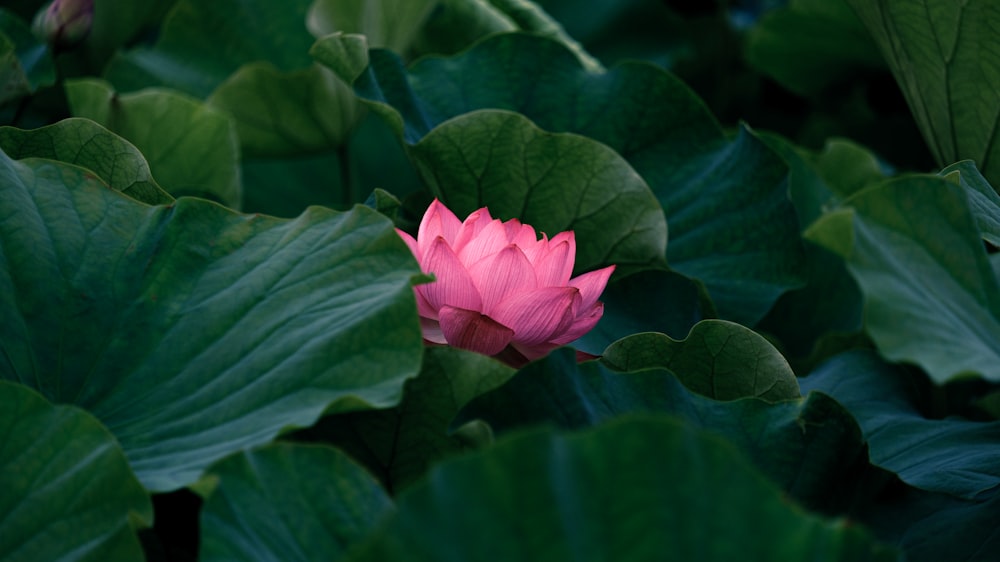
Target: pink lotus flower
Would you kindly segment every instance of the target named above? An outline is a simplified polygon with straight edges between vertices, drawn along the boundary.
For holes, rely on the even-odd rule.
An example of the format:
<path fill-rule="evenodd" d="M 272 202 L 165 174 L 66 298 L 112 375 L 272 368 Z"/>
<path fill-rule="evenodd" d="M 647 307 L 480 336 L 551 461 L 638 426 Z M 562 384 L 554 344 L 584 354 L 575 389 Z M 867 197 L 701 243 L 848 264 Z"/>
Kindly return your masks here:
<path fill-rule="evenodd" d="M 560 232 L 550 240 L 544 233 L 539 241 L 535 229 L 514 219 L 505 222 L 492 218 L 486 207 L 473 212 L 462 222 L 436 198 L 423 216 L 416 239 L 397 229 L 424 271 L 435 275 L 436 281 L 414 287 L 425 340 L 438 344 L 445 344 L 501 358 L 516 365 L 541 357 L 553 349 L 576 340 L 594 327 L 603 315 L 603 304 L 598 299 L 615 267 L 611 266 L 571 278 L 576 248 L 574 232 Z"/>

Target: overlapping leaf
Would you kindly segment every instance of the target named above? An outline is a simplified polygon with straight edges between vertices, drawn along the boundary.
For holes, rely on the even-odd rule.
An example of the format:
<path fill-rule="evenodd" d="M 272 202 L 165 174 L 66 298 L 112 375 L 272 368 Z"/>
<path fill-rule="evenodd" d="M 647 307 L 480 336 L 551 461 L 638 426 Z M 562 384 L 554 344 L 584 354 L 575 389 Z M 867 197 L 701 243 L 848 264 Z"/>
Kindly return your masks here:
<path fill-rule="evenodd" d="M 804 390 L 821 390 L 834 397 L 854 415 L 868 440 L 872 462 L 899 475 L 902 480 L 921 489 L 949 494 L 965 499 L 975 499 L 985 493 L 997 490 L 1000 485 L 1000 421 L 980 422 L 956 418 L 939 420 L 927 419 L 910 403 L 910 383 L 906 372 L 887 364 L 869 351 L 852 351 L 835 357 L 801 381 Z"/>
<path fill-rule="evenodd" d="M 13 159 L 36 158 L 46 158 L 78 165 L 95 173 L 111 188 L 143 202 L 151 204 L 170 203 L 174 199 L 157 185 L 143 156 L 135 146 L 92 121 L 79 118 L 69 118 L 49 126 L 31 130 L 23 130 L 12 127 L 0 127 L 0 148 Z"/>
<path fill-rule="evenodd" d="M 111 433 L 93 416 L 74 406 L 52 405 L 36 392 L 20 384 L 0 380 L 0 486 L 4 491 L 0 496 L 0 559 L 4 562 L 26 562 L 67 559 L 98 562 L 109 560 L 143 560 L 135 526 L 150 526 L 153 516 L 150 499 L 131 471 L 125 457 Z"/>
<path fill-rule="evenodd" d="M 988 258 L 964 187 L 935 176 L 914 176 L 888 182 L 860 192 L 845 202 L 846 206 L 825 216 L 806 232 L 811 239 L 842 255 L 865 297 L 865 327 L 883 355 L 892 360 L 917 362 L 937 381 L 942 382 L 963 374 L 977 374 L 991 380 L 1000 380 L 1000 281 Z"/>
<path fill-rule="evenodd" d="M 632 371 L 649 368 L 663 368 L 674 372 L 685 386 L 701 395 L 720 400 L 732 400 L 748 397 L 755 397 L 775 401 L 800 397 L 795 375 L 784 358 L 766 339 L 749 329 L 734 323 L 718 320 L 704 320 L 694 325 L 685 339 L 677 341 L 662 333 L 640 333 L 622 339 L 612 344 L 603 352 L 602 363 L 620 371 Z"/>
<path fill-rule="evenodd" d="M 163 89 L 151 89 L 119 96 L 106 82 L 93 79 L 82 79 L 66 84 L 67 95 L 73 115 L 93 120 L 128 140 L 142 152 L 158 182 L 173 196 L 193 195 L 208 198 L 238 209 L 242 199 L 239 140 L 230 118 L 219 111 L 187 96 Z"/>
<path fill-rule="evenodd" d="M 0 64 L 0 105 L 17 99 L 38 89 L 55 83 L 55 65 L 48 47 L 34 36 L 26 23 L 7 10 L 0 8 Z"/>
<path fill-rule="evenodd" d="M 339 560 L 354 542 L 358 542 L 384 517 L 394 510 L 393 502 L 372 477 L 343 453 L 328 447 L 279 443 L 227 457 L 210 468 L 208 473 L 217 483 L 201 511 L 201 532 L 199 559 L 205 561 L 260 560 Z"/>
<path fill-rule="evenodd" d="M 397 512 L 348 558 L 353 561 L 438 560 L 610 560 L 623 561 L 658 560 L 896 560 L 896 554 L 873 543 L 866 530 L 841 520 L 828 521 L 802 512 L 791 504 L 726 443 L 670 418 L 646 416 L 616 421 L 588 431 L 568 435 L 539 430 L 511 437 L 483 452 L 443 463 L 399 499 Z"/>
<path fill-rule="evenodd" d="M 406 382 L 402 403 L 392 408 L 327 416 L 313 427 L 294 434 L 291 438 L 330 443 L 345 451 L 371 471 L 391 493 L 397 493 L 425 474 L 431 464 L 469 448 L 462 438 L 449 434 L 448 428 L 453 418 L 464 405 L 474 398 L 498 387 L 514 375 L 514 370 L 492 358 L 450 347 L 436 347 L 427 349 L 420 375 Z"/>
<path fill-rule="evenodd" d="M 603 73 L 588 73 L 565 47 L 553 40 L 522 34 L 493 36 L 454 58 L 426 58 L 406 71 L 395 54 L 376 49 L 369 52 L 367 69 L 357 78 L 351 73 L 365 63 L 355 48 L 336 49 L 323 43 L 356 44 L 357 38 L 346 36 L 325 37 L 313 51 L 319 60 L 355 82 L 355 91 L 391 122 L 405 142 L 414 145 L 448 119 L 486 107 L 518 111 L 546 131 L 573 132 L 598 140 L 618 152 L 648 183 L 664 209 L 671 229 L 667 257 L 673 269 L 704 281 L 722 316 L 753 325 L 784 291 L 801 283 L 801 251 L 793 208 L 787 198 L 784 162 L 744 128 L 734 140 L 728 139 L 699 99 L 674 77 L 650 64 L 625 64 Z M 347 60 L 329 54 L 343 53 Z"/>
<path fill-rule="evenodd" d="M 722 402 L 698 395 L 689 390 L 669 371 L 658 369 L 624 373 L 612 372 L 598 362 L 578 364 L 571 349 L 561 349 L 524 368 L 503 386 L 470 402 L 453 422 L 453 428 L 473 420 L 484 420 L 499 434 L 530 425 L 551 424 L 565 428 L 578 428 L 598 425 L 625 414 L 640 412 L 669 413 L 683 418 L 686 423 L 718 433 L 742 450 L 769 477 L 804 503 L 816 509 L 825 509 L 851 501 L 866 466 L 860 432 L 848 413 L 829 397 L 815 392 L 804 398 L 771 404 L 762 400 L 750 399 Z"/>
<path fill-rule="evenodd" d="M 3 154 L 0 168 L 0 315 L 7 320 L 0 325 L 0 376 L 35 387 L 52 401 L 76 403 L 95 414 L 118 438 L 142 482 L 152 490 L 167 490 L 192 483 L 207 465 L 235 450 L 267 441 L 286 428 L 311 424 L 324 412 L 395 404 L 404 379 L 417 373 L 422 347 L 409 278 L 420 270 L 388 220 L 363 207 L 342 214 L 315 207 L 292 221 L 237 214 L 210 202 L 185 198 L 170 206 L 148 207 L 107 189 L 81 168 L 35 158 L 16 163 Z"/>

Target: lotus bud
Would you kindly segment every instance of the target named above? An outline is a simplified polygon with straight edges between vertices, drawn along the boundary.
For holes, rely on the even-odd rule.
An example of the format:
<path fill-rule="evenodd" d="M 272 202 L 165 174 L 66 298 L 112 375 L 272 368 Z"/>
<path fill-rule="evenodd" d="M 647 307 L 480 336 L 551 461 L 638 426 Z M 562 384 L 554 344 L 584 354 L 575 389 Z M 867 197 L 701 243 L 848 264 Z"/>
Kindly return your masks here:
<path fill-rule="evenodd" d="M 54 47 L 63 49 L 72 47 L 80 43 L 90 33 L 93 21 L 94 0 L 54 0 L 36 15 L 33 24 L 33 28 L 36 35 Z"/>

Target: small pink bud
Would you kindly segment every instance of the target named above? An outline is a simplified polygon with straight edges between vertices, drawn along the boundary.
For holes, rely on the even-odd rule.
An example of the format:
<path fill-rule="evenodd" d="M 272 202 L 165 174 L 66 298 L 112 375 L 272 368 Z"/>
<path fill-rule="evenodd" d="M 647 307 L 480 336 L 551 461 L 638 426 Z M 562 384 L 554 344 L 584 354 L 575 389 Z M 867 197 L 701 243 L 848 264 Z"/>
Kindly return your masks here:
<path fill-rule="evenodd" d="M 32 25 L 37 36 L 51 45 L 60 48 L 68 48 L 77 45 L 90 33 L 93 21 L 94 0 L 54 0 L 37 14 Z"/>
<path fill-rule="evenodd" d="M 497 357 L 516 366 L 545 355 L 554 348 L 570 343 L 591 330 L 603 316 L 603 304 L 598 299 L 615 267 L 610 266 L 572 278 L 576 247 L 574 234 L 570 231 L 539 239 L 534 229 L 515 219 L 505 222 L 492 218 L 485 207 L 474 212 L 462 222 L 436 198 L 426 212 L 419 227 L 417 240 L 398 230 L 424 271 L 435 275 L 437 281 L 414 287 L 425 340 L 431 343 L 443 343 Z"/>

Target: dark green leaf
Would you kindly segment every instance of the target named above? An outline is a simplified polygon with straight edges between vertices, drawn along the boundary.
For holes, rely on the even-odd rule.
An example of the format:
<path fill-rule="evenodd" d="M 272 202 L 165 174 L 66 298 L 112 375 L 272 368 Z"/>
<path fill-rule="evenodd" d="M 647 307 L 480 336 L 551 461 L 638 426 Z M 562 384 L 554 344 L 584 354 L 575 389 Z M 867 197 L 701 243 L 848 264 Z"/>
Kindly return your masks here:
<path fill-rule="evenodd" d="M 946 493 L 965 499 L 974 499 L 1000 486 L 1000 422 L 978 422 L 955 418 L 939 420 L 928 419 L 918 412 L 909 400 L 910 377 L 905 371 L 887 364 L 871 352 L 855 351 L 836 356 L 800 382 L 804 390 L 819 390 L 831 395 L 851 412 L 860 425 L 869 444 L 871 460 L 875 464 L 898 474 L 904 482 L 925 490 Z"/>
<path fill-rule="evenodd" d="M 988 259 L 965 189 L 943 178 L 932 176 L 911 176 L 864 190 L 845 202 L 846 208 L 830 213 L 815 223 L 805 234 L 813 240 L 842 255 L 865 297 L 865 327 L 883 355 L 893 361 L 912 361 L 923 367 L 939 383 L 964 374 L 979 374 L 990 380 L 1000 380 L 1000 283 Z"/>
<path fill-rule="evenodd" d="M 799 560 L 896 560 L 895 554 L 875 544 L 866 530 L 842 520 L 828 521 L 797 509 L 725 443 L 670 418 L 646 416 L 621 420 L 584 432 L 567 435 L 538 430 L 510 438 L 483 452 L 443 463 L 399 499 L 397 513 L 350 557 L 351 561 L 436 560 L 513 560 L 534 561 L 569 560 L 662 561 Z"/>
<path fill-rule="evenodd" d="M 140 47 L 115 56 L 108 65 L 105 76 L 118 91 L 127 92 L 154 86 L 168 86 L 202 99 L 206 97 L 227 78 L 245 64 L 254 61 L 266 61 L 285 72 L 310 66 L 309 49 L 314 40 L 306 28 L 306 12 L 313 0 L 291 0 L 280 2 L 265 0 L 178 0 L 164 20 L 157 42 L 153 47 Z"/>
<path fill-rule="evenodd" d="M 861 22 L 844 0 L 791 0 L 786 6 L 767 12 L 749 33 L 746 53 L 749 63 L 799 95 L 814 94 L 845 78 L 854 78 L 859 70 L 884 68 L 884 64 L 878 51 Z"/>
<path fill-rule="evenodd" d="M 505 385 L 470 402 L 451 425 L 456 427 L 474 420 L 483 420 L 501 435 L 515 428 L 538 424 L 550 424 L 572 429 L 597 425 L 624 414 L 639 412 L 669 413 L 683 418 L 688 423 L 720 434 L 744 452 L 766 475 L 811 508 L 828 509 L 849 503 L 859 484 L 860 476 L 867 466 L 860 431 L 846 410 L 824 394 L 812 393 L 808 397 L 771 404 L 757 398 L 720 402 L 691 392 L 670 372 L 659 369 L 625 373 L 613 373 L 598 362 L 578 364 L 571 349 L 563 349 L 525 367 Z"/>
<path fill-rule="evenodd" d="M 467 445 L 461 438 L 448 434 L 448 426 L 460 409 L 472 399 L 501 385 L 514 374 L 513 369 L 489 357 L 449 347 L 434 347 L 426 351 L 420 376 L 406 382 L 402 403 L 390 409 L 347 413 L 326 417 L 313 427 L 296 433 L 294 438 L 332 443 L 363 463 L 394 494 L 425 474 L 432 463 L 467 449 Z"/>
<path fill-rule="evenodd" d="M 409 149 L 411 156 L 435 195 L 447 203 L 448 207 L 462 218 L 482 206 L 488 206 L 492 215 L 505 219 L 516 218 L 551 236 L 566 230 L 574 230 L 577 242 L 575 273 L 579 273 L 614 263 L 624 272 L 662 264 L 667 232 L 662 211 L 646 184 L 620 156 L 605 146 L 579 135 L 543 132 L 520 114 L 504 111 L 482 110 L 453 119 L 437 127 Z"/>
<path fill-rule="evenodd" d="M 392 501 L 372 477 L 343 453 L 330 447 L 279 443 L 233 455 L 213 465 L 206 474 L 218 482 L 202 508 L 199 559 L 207 562 L 241 560 L 303 561 L 340 559 L 352 544 L 362 539 L 379 520 L 394 510 Z"/>
<path fill-rule="evenodd" d="M 158 182 L 174 197 L 187 195 L 208 198 L 238 209 L 243 198 L 239 171 L 240 153 L 238 136 L 231 120 L 223 113 L 201 102 L 168 90 L 152 89 L 120 96 L 105 82 L 93 79 L 81 79 L 67 83 L 66 88 L 71 109 L 74 115 L 89 118 L 128 140 L 141 150 Z"/>
<path fill-rule="evenodd" d="M 0 315 L 7 320 L 0 325 L 0 376 L 36 387 L 51 401 L 79 404 L 102 420 L 120 441 L 136 473 L 150 490 L 168 490 L 193 483 L 206 466 L 235 450 L 265 442 L 287 428 L 310 425 L 323 413 L 397 403 L 404 379 L 417 374 L 422 346 L 410 280 L 420 269 L 388 220 L 365 207 L 339 214 L 316 206 L 293 221 L 239 214 L 204 200 L 185 198 L 170 206 L 149 207 L 107 189 L 79 168 L 47 160 L 13 161 L 3 154 L 0 164 Z"/>
<path fill-rule="evenodd" d="M 113 189 L 148 204 L 170 203 L 174 199 L 157 185 L 141 152 L 132 144 L 89 119 L 69 118 L 52 125 L 32 130 L 23 130 L 12 127 L 0 127 L 0 148 L 12 159 L 37 158 L 46 158 L 77 165 L 92 171 Z"/>
<path fill-rule="evenodd" d="M 0 380 L 0 486 L 4 490 L 0 497 L 0 562 L 35 562 L 43 560 L 74 560 L 100 562 L 111 560 L 143 560 L 142 551 L 134 530 L 139 526 L 150 526 L 153 516 L 150 498 L 136 479 L 114 437 L 96 418 L 74 406 L 52 405 L 36 392 L 23 385 Z"/>
<path fill-rule="evenodd" d="M 963 159 L 973 159 L 993 185 L 1000 185 L 1000 147 L 995 132 L 1000 123 L 1000 50 L 996 49 L 996 32 L 1000 27 L 1000 5 L 993 0 L 969 0 L 962 2 L 950 0 L 846 0 L 867 27 L 893 72 L 927 143 L 941 167 Z"/>
<path fill-rule="evenodd" d="M 764 338 L 750 329 L 731 322 L 710 319 L 701 321 L 692 327 L 686 339 L 678 341 L 660 333 L 642 333 L 627 337 L 610 345 L 603 353 L 602 362 L 615 370 L 628 371 L 650 368 L 662 368 L 672 371 L 689 389 L 702 395 L 719 400 L 732 400 L 748 397 L 755 397 L 773 401 L 796 398 L 800 396 L 796 378 L 784 357 Z"/>

